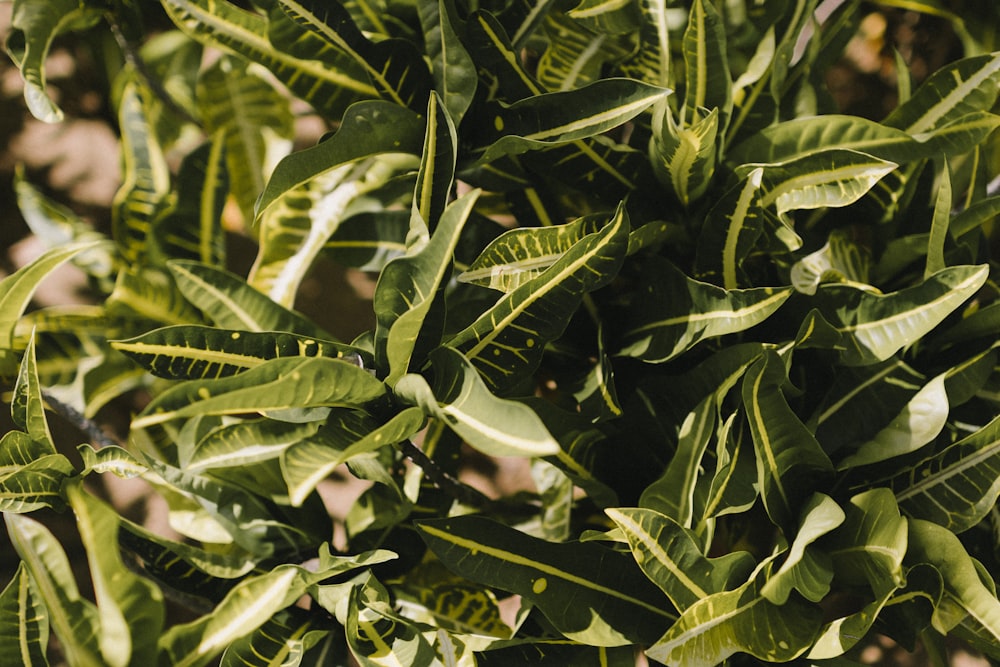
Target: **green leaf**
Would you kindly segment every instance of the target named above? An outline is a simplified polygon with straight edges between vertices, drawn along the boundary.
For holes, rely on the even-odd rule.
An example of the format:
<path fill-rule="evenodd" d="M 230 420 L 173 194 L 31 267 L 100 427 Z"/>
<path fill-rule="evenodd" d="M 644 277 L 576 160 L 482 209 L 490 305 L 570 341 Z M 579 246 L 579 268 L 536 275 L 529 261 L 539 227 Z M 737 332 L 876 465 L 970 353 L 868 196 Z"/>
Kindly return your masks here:
<path fill-rule="evenodd" d="M 180 167 L 177 182 L 177 196 L 172 205 L 153 221 L 149 243 L 151 255 L 157 263 L 163 263 L 168 259 L 189 259 L 215 266 L 223 266 L 225 262 L 225 237 L 221 222 L 222 212 L 229 189 L 229 176 L 225 166 L 226 152 L 222 132 L 210 141 L 206 142 L 186 156 Z"/>
<path fill-rule="evenodd" d="M 309 613 L 297 607 L 290 607 L 275 614 L 253 632 L 231 643 L 222 655 L 220 665 L 224 667 L 296 667 L 301 664 L 310 643 L 308 636 L 315 624 Z"/>
<path fill-rule="evenodd" d="M 132 265 L 148 257 L 149 249 L 148 241 L 153 221 L 166 204 L 170 190 L 170 174 L 163 151 L 155 135 L 149 116 L 149 98 L 153 93 L 138 82 L 137 76 L 133 75 L 126 83 L 118 109 L 122 140 L 123 182 L 116 193 L 112 205 L 112 226 L 113 236 L 120 254 Z"/>
<path fill-rule="evenodd" d="M 856 452 L 846 457 L 838 463 L 838 469 L 843 469 L 880 462 L 896 456 L 901 456 L 917 450 L 935 439 L 946 425 L 949 415 L 949 400 L 945 385 L 946 373 L 933 378 L 917 392 L 894 418 L 870 440 L 861 445 Z"/>
<path fill-rule="evenodd" d="M 404 154 L 384 154 L 345 163 L 334 169 L 325 170 L 297 189 L 287 193 L 257 217 L 261 247 L 248 279 L 249 284 L 285 307 L 293 307 L 302 282 L 342 221 L 353 212 L 351 208 L 365 208 L 372 206 L 365 200 L 381 189 L 396 176 L 415 166 L 415 158 Z"/>
<path fill-rule="evenodd" d="M 879 596 L 905 584 L 903 560 L 907 552 L 908 536 L 908 521 L 900 515 L 898 507 L 890 489 L 879 487 L 855 495 L 850 500 L 843 523 L 824 543 L 833 563 L 836 576 L 849 585 L 858 586 L 868 585 L 875 594 Z"/>
<path fill-rule="evenodd" d="M 477 141 L 485 150 L 479 159 L 481 163 L 488 163 L 506 155 L 517 155 L 525 152 L 596 136 L 629 121 L 669 94 L 669 90 L 628 79 L 601 79 L 577 90 L 539 94 L 514 103 L 506 107 L 496 106 L 490 133 Z"/>
<path fill-rule="evenodd" d="M 508 293 L 540 275 L 587 235 L 595 233 L 608 222 L 608 215 L 592 215 L 582 217 L 568 223 L 545 227 L 527 227 L 508 230 L 490 243 L 464 272 L 457 277 L 459 281 L 487 287 Z"/>
<path fill-rule="evenodd" d="M 715 278 L 714 282 L 720 282 L 725 289 L 734 290 L 746 282 L 741 274 L 741 265 L 748 256 L 764 229 L 762 197 L 763 168 L 756 168 L 747 174 L 743 182 L 727 190 L 712 207 L 707 214 L 698 240 L 695 261 L 696 275 L 700 277 Z"/>
<path fill-rule="evenodd" d="M 692 528 L 695 488 L 702 471 L 702 460 L 709 444 L 713 437 L 718 420 L 718 400 L 715 395 L 709 394 L 685 418 L 678 431 L 676 449 L 666 468 L 659 478 L 642 492 L 639 503 L 641 507 L 653 509 L 667 516 L 686 528 Z"/>
<path fill-rule="evenodd" d="M 543 26 L 548 43 L 538 62 L 536 75 L 541 86 L 549 90 L 568 90 L 581 87 L 599 79 L 605 66 L 623 59 L 628 53 L 625 42 L 602 31 L 590 29 L 587 21 L 575 20 L 572 9 L 569 15 L 556 11 L 550 11 L 545 16 Z M 627 12 L 635 8 L 630 3 L 621 8 Z M 610 5 L 621 3 L 606 3 Z"/>
<path fill-rule="evenodd" d="M 754 163 L 742 166 L 739 171 L 747 172 L 758 167 L 764 168 L 763 181 L 764 192 L 761 203 L 765 207 L 774 206 L 779 216 L 792 210 L 847 206 L 861 198 L 883 177 L 898 167 L 896 163 L 852 150 L 833 148 L 784 162 L 769 164 Z"/>
<path fill-rule="evenodd" d="M 366 371 L 346 361 L 321 357 L 287 357 L 272 359 L 239 375 L 214 379 L 186 381 L 156 397 L 132 424 L 132 428 L 145 428 L 174 419 L 204 415 L 223 415 L 298 408 L 345 406 L 359 406 L 382 397 L 386 387 Z"/>
<path fill-rule="evenodd" d="M 145 319 L 170 324 L 184 324 L 201 321 L 201 316 L 197 309 L 185 299 L 168 272 L 163 268 L 144 265 L 137 265 L 122 270 L 118 273 L 114 288 L 106 303 L 108 310 L 134 319 L 138 316 Z"/>
<path fill-rule="evenodd" d="M 46 608 L 23 561 L 18 567 L 11 580 L 0 594 L 0 651 L 6 658 L 26 667 L 49 667 L 46 652 L 49 639 L 49 620 Z"/>
<path fill-rule="evenodd" d="M 829 593 L 834 575 L 832 558 L 815 543 L 823 536 L 835 530 L 845 522 L 846 514 L 835 501 L 823 493 L 815 493 L 804 505 L 800 514 L 798 532 L 785 554 L 785 558 L 780 567 L 769 577 L 760 591 L 761 595 L 776 605 L 786 604 L 793 589 L 798 591 L 805 599 L 817 603 Z"/>
<path fill-rule="evenodd" d="M 765 320 L 773 314 L 791 294 L 791 289 L 759 288 L 727 291 L 710 284 L 691 279 L 670 263 L 663 261 L 651 262 L 645 266 L 648 297 L 630 315 L 626 323 L 619 353 L 638 358 L 648 362 L 662 362 L 674 358 L 705 339 L 745 330 Z"/>
<path fill-rule="evenodd" d="M 193 453 L 187 463 L 186 470 L 196 472 L 216 468 L 232 468 L 278 458 L 288 448 L 296 443 L 315 435 L 321 425 L 317 420 L 303 423 L 292 423 L 265 418 L 258 420 L 245 420 L 232 424 L 228 424 L 212 430 L 199 440 Z"/>
<path fill-rule="evenodd" d="M 345 626 L 347 640 L 353 656 L 362 667 L 396 667 L 403 665 L 418 667 L 430 667 L 441 663 L 429 641 L 419 630 L 415 623 L 400 615 L 394 608 L 390 600 L 389 592 L 372 576 L 351 590 Z"/>
<path fill-rule="evenodd" d="M 654 170 L 660 182 L 668 186 L 676 197 L 685 207 L 701 197 L 709 186 L 715 169 L 719 123 L 718 109 L 714 108 L 706 115 L 697 115 L 689 124 L 677 127 L 673 119 L 672 112 L 665 104 L 659 104 L 654 112 L 653 137 L 650 143 L 650 155 Z"/>
<path fill-rule="evenodd" d="M 0 440 L 0 511 L 24 513 L 47 507 L 62 509 L 64 505 L 63 484 L 74 472 L 72 464 L 64 455 L 51 452 L 51 443 L 43 444 L 31 438 L 28 434 L 18 431 L 8 431 Z"/>
<path fill-rule="evenodd" d="M 692 534 L 669 517 L 651 509 L 633 508 L 612 508 L 605 511 L 624 534 L 633 555 L 645 574 L 664 591 L 678 610 L 683 611 L 709 595 L 727 590 L 746 578 L 753 566 L 753 559 L 748 552 L 734 552 L 722 557 L 709 559 L 702 554 Z"/>
<path fill-rule="evenodd" d="M 927 261 L 924 274 L 924 280 L 929 278 L 946 267 L 945 252 L 945 247 L 949 234 L 949 224 L 953 205 L 951 173 L 946 160 L 941 160 L 934 208 L 931 223 L 931 229 L 927 249 Z"/>
<path fill-rule="evenodd" d="M 957 534 L 965 531 L 977 524 L 994 508 L 1000 495 L 1000 417 L 977 431 L 908 469 L 902 471 L 890 481 L 901 509 L 914 518 L 934 522 Z"/>
<path fill-rule="evenodd" d="M 1000 53 L 992 53 L 963 59 L 935 71 L 918 89 L 909 100 L 895 109 L 884 121 L 886 125 L 904 130 L 910 134 L 917 134 L 930 132 L 967 114 L 978 111 L 989 111 L 993 106 L 1000 90 Z"/>
<path fill-rule="evenodd" d="M 236 199 L 247 223 L 253 221 L 255 203 L 277 158 L 290 151 L 293 132 L 293 119 L 287 98 L 243 59 L 224 55 L 200 73 L 197 90 L 199 112 L 207 133 L 223 143 L 232 193 Z"/>
<path fill-rule="evenodd" d="M 54 0 L 40 3 L 27 1 L 15 2 L 10 20 L 13 31 L 7 41 L 7 51 L 20 71 L 24 84 L 24 97 L 29 110 L 37 119 L 51 123 L 63 120 L 63 112 L 49 95 L 46 88 L 45 63 L 53 39 L 64 31 L 88 29 L 100 20 L 102 14 L 99 9 L 82 4 L 75 0 Z"/>
<path fill-rule="evenodd" d="M 339 129 L 334 135 L 315 146 L 289 155 L 278 164 L 261 195 L 256 207 L 258 218 L 271 206 L 290 193 L 294 193 L 303 185 L 327 172 L 357 160 L 384 153 L 405 153 L 420 156 L 423 142 L 424 125 L 420 116 L 410 110 L 382 101 L 365 101 L 351 106 L 345 113 Z"/>
<path fill-rule="evenodd" d="M 568 16 L 593 29 L 600 32 L 613 34 L 630 33 L 639 27 L 640 15 L 638 7 L 631 3 L 624 3 L 613 0 L 581 0 L 574 8 L 568 11 Z"/>
<path fill-rule="evenodd" d="M 920 284 L 885 295 L 879 295 L 840 285 L 823 285 L 816 293 L 820 298 L 819 305 L 824 317 L 839 331 L 846 349 L 842 352 L 841 361 L 846 365 L 862 365 L 883 361 L 927 334 L 980 288 L 987 278 L 988 270 L 986 266 L 958 266 L 945 269 Z"/>
<path fill-rule="evenodd" d="M 102 656 L 109 667 L 125 667 L 134 661 L 151 662 L 156 659 L 156 641 L 162 632 L 165 616 L 162 593 L 155 585 L 126 569 L 117 549 L 107 547 L 118 543 L 119 517 L 110 507 L 85 492 L 79 483 L 68 484 L 67 496 L 75 514 L 83 545 L 87 552 L 97 605 L 100 627 L 99 645 Z"/>
<path fill-rule="evenodd" d="M 231 376 L 261 365 L 271 359 L 289 357 L 318 357 L 342 359 L 361 367 L 371 363 L 371 357 L 350 346 L 326 340 L 279 331 L 240 331 L 192 325 L 179 325 L 157 329 L 133 338 L 111 342 L 112 347 L 122 352 L 158 377 L 175 380 L 196 379 L 212 379 Z"/>
<path fill-rule="evenodd" d="M 654 644 L 645 651 L 648 656 L 672 667 L 713 667 L 735 653 L 743 652 L 769 662 L 787 662 L 806 651 L 820 632 L 822 612 L 819 608 L 794 597 L 781 607 L 772 603 L 760 594 L 763 576 L 759 574 L 737 589 L 713 594 L 701 599 L 684 611 L 680 619 Z"/>
<path fill-rule="evenodd" d="M 320 36 L 346 54 L 365 71 L 375 89 L 382 98 L 397 105 L 420 111 L 426 106 L 426 98 L 432 86 L 431 76 L 424 62 L 412 43 L 404 40 L 387 40 L 376 42 L 368 40 L 354 22 L 346 8 L 337 3 L 318 2 L 314 0 L 279 0 L 280 8 L 298 24 Z"/>
<path fill-rule="evenodd" d="M 789 534 L 794 534 L 800 509 L 813 492 L 824 489 L 833 471 L 831 462 L 814 437 L 788 405 L 782 390 L 788 380 L 784 363 L 775 351 L 767 351 L 763 358 L 750 367 L 743 379 L 742 395 L 757 455 L 758 483 L 765 508 L 772 520 Z"/>
<path fill-rule="evenodd" d="M 688 23 L 683 36 L 682 49 L 685 65 L 685 95 L 682 125 L 686 127 L 696 127 L 706 111 L 718 113 L 718 126 L 721 136 L 725 134 L 733 104 L 732 86 L 726 40 L 726 27 L 719 11 L 711 0 L 695 0 L 691 6 Z"/>
<path fill-rule="evenodd" d="M 38 376 L 35 352 L 36 338 L 32 336 L 23 355 L 11 402 L 11 415 L 14 423 L 23 429 L 34 442 L 35 455 L 57 454 L 56 448 L 50 432 L 45 412 L 45 405 Z"/>
<path fill-rule="evenodd" d="M 459 37 L 459 32 L 464 27 L 458 17 L 454 0 L 420 3 L 420 17 L 425 36 L 425 50 L 431 62 L 436 91 L 453 122 L 458 126 L 471 105 L 478 82 L 475 64 Z"/>
<path fill-rule="evenodd" d="M 122 479 L 133 479 L 145 473 L 149 469 L 126 449 L 113 445 L 106 446 L 96 449 L 90 445 L 85 443 L 78 446 L 77 450 L 81 457 L 84 467 L 80 474 L 84 476 L 92 472 L 100 474 L 109 472 Z"/>
<path fill-rule="evenodd" d="M 438 294 L 451 276 L 453 257 L 463 229 L 481 192 L 474 190 L 455 201 L 446 208 L 434 232 L 425 244 L 416 244 L 408 249 L 407 254 L 388 263 L 380 275 L 375 291 L 374 301 L 377 323 L 375 334 L 376 359 L 386 376 L 384 381 L 391 386 L 408 372 L 418 370 L 423 358 L 413 356 L 422 354 L 418 344 L 427 327 L 427 321 Z M 435 345 L 440 342 L 440 333 L 432 330 L 430 344 Z"/>
<path fill-rule="evenodd" d="M 552 436 L 536 413 L 527 405 L 493 395 L 468 359 L 450 347 L 441 347 L 431 353 L 430 360 L 434 375 L 433 389 L 420 375 L 410 374 L 400 379 L 395 386 L 395 395 L 412 404 L 420 406 L 426 415 L 440 418 L 473 447 L 491 456 L 551 456 L 561 451 L 559 444 Z"/>
<path fill-rule="evenodd" d="M 269 21 L 258 14 L 243 10 L 225 0 L 166 0 L 162 5 L 174 23 L 193 38 L 231 53 L 236 53 L 271 70 L 279 80 L 287 82 L 290 88 L 319 108 L 335 117 L 339 116 L 347 105 L 361 97 L 374 97 L 378 93 L 351 59 L 334 57 L 324 50 L 322 42 L 309 40 L 309 57 L 295 55 L 295 45 L 301 38 L 301 30 L 289 20 L 272 33 L 276 20 Z"/>
<path fill-rule="evenodd" d="M 850 282 L 862 286 L 868 284 L 871 260 L 870 251 L 854 242 L 846 230 L 834 230 L 829 236 L 826 244 L 821 248 L 796 261 L 790 272 L 790 279 L 797 292 L 813 295 L 821 283 L 828 282 Z"/>
<path fill-rule="evenodd" d="M 245 331 L 283 331 L 326 339 L 330 336 L 303 316 L 276 303 L 271 299 L 248 285 L 240 278 L 224 270 L 195 262 L 174 260 L 168 266 L 178 288 L 189 301 L 205 313 L 217 327 Z"/>
<path fill-rule="evenodd" d="M 185 624 L 174 626 L 160 638 L 161 658 L 178 667 L 193 667 L 206 664 L 216 655 L 236 640 L 249 635 L 262 626 L 275 614 L 289 606 L 305 593 L 309 587 L 329 577 L 387 560 L 392 555 L 385 552 L 367 552 L 356 556 L 333 559 L 317 572 L 311 572 L 295 565 L 280 565 L 267 573 L 247 578 L 240 582 L 211 613 Z"/>
<path fill-rule="evenodd" d="M 36 289 L 43 279 L 51 273 L 54 269 L 79 253 L 106 245 L 103 241 L 91 241 L 64 245 L 49 250 L 12 274 L 0 281 L 0 371 L 5 373 L 18 366 L 12 352 L 16 323 L 30 303 Z"/>
<path fill-rule="evenodd" d="M 417 526 L 421 536 L 435 554 L 454 572 L 482 584 L 521 595 L 538 608 L 561 634 L 573 640 L 599 646 L 612 646 L 653 641 L 674 618 L 666 598 L 642 574 L 629 556 L 593 543 L 556 544 L 543 541 L 483 517 L 465 516 L 420 522 Z"/>
<path fill-rule="evenodd" d="M 100 652 L 99 641 L 101 630 L 97 607 L 80 595 L 66 554 L 56 537 L 40 522 L 24 516 L 5 512 L 4 517 L 11 543 L 22 561 L 35 586 L 38 596 L 45 606 L 50 626 L 57 636 L 64 656 L 71 667 L 101 667 L 106 664 Z"/>
<path fill-rule="evenodd" d="M 1000 601 L 993 590 L 984 585 L 976 566 L 958 537 L 949 530 L 936 524 L 918 519 L 912 519 L 909 524 L 909 549 L 906 560 L 917 563 L 929 563 L 939 571 L 944 581 L 944 595 L 936 606 L 932 619 L 934 627 L 943 634 L 953 630 L 960 623 L 965 636 L 994 650 L 1000 641 Z"/>
<path fill-rule="evenodd" d="M 293 443 L 281 453 L 281 470 L 288 486 L 290 503 L 296 506 L 301 505 L 318 484 L 339 466 L 355 457 L 371 453 L 388 446 L 394 445 L 417 434 L 426 422 L 423 410 L 416 408 L 406 408 L 381 425 L 371 417 L 355 411 L 339 410 L 331 413 L 324 426 L 316 434 Z"/>
<path fill-rule="evenodd" d="M 445 343 L 463 353 L 478 369 L 489 386 L 497 388 L 523 377 L 523 373 L 537 366 L 546 344 L 561 335 L 586 293 L 608 284 L 617 274 L 627 249 L 629 222 L 624 206 L 619 206 L 611 221 L 598 232 L 587 235 L 540 275 L 507 294 L 469 326 Z"/>

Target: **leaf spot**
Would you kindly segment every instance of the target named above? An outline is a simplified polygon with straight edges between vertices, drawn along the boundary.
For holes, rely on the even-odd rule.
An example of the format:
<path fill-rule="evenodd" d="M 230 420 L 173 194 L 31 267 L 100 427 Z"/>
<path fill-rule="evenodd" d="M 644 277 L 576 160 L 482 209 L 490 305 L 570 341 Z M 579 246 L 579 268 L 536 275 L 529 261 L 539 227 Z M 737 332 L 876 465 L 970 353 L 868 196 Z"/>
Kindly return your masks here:
<path fill-rule="evenodd" d="M 200 387 L 197 391 L 197 395 L 202 399 L 209 399 L 211 396 L 210 391 L 205 387 Z"/>
<path fill-rule="evenodd" d="M 546 590 L 547 586 L 547 582 L 546 578 L 542 577 L 533 582 L 532 589 L 535 594 L 541 594 Z"/>
<path fill-rule="evenodd" d="M 504 127 L 504 123 L 502 118 L 496 115 L 494 124 L 496 129 L 498 132 L 503 131 Z"/>
<path fill-rule="evenodd" d="M 231 337 L 233 340 L 237 340 L 240 338 L 241 334 L 238 332 L 231 332 Z"/>
<path fill-rule="evenodd" d="M 781 649 L 786 650 L 789 648 L 789 644 L 786 641 L 782 640 L 778 642 L 778 645 Z"/>
<path fill-rule="evenodd" d="M 530 348 L 534 347 L 535 343 L 535 341 L 533 338 L 529 338 L 525 340 L 525 343 L 526 347 Z"/>

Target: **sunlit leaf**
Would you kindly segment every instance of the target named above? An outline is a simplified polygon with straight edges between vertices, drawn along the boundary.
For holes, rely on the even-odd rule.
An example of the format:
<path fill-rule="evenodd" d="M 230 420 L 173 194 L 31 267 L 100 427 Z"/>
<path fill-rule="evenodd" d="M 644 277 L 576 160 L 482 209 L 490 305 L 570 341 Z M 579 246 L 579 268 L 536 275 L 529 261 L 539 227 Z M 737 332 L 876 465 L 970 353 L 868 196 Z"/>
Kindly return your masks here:
<path fill-rule="evenodd" d="M 46 649 L 48 645 L 49 621 L 46 607 L 39 595 L 28 571 L 22 562 L 0 595 L 0 649 L 7 658 L 25 667 L 47 667 Z"/>
<path fill-rule="evenodd" d="M 832 559 L 826 551 L 814 544 L 823 536 L 838 528 L 845 520 L 845 513 L 831 497 L 817 492 L 804 505 L 800 514 L 799 529 L 789 547 L 779 568 L 773 572 L 761 589 L 761 594 L 774 604 L 782 605 L 787 602 L 792 590 L 797 590 L 805 599 L 818 603 L 829 593 L 834 574 Z"/>

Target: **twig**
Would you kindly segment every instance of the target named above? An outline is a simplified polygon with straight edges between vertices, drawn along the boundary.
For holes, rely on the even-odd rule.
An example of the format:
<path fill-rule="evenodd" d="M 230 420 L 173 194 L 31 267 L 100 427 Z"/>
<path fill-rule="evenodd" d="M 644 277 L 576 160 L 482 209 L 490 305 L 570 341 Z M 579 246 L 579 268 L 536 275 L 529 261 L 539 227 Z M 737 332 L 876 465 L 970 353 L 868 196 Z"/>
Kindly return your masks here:
<path fill-rule="evenodd" d="M 494 504 L 493 500 L 478 490 L 462 482 L 443 470 L 421 450 L 409 440 L 404 440 L 399 445 L 404 456 L 421 468 L 433 484 L 450 494 L 461 503 L 478 508 L 484 508 Z"/>
<path fill-rule="evenodd" d="M 177 102 L 164 87 L 162 83 L 157 77 L 153 76 L 138 50 L 128 39 L 125 35 L 115 16 L 109 12 L 105 16 L 114 37 L 122 51 L 127 63 L 131 65 L 142 78 L 152 91 L 171 112 L 177 115 L 183 120 L 199 126 L 199 121 Z"/>
<path fill-rule="evenodd" d="M 42 397 L 53 411 L 65 420 L 87 435 L 93 445 L 98 447 L 119 446 L 123 444 L 116 438 L 108 433 L 97 423 L 86 417 L 73 407 L 54 397 L 51 393 L 43 391 Z"/>

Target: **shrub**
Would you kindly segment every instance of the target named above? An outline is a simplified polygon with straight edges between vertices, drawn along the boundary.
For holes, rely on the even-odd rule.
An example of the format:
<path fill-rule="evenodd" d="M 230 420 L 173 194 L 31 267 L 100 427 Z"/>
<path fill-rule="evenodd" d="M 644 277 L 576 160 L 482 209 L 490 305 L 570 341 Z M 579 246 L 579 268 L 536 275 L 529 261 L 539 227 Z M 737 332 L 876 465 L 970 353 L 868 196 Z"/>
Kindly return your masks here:
<path fill-rule="evenodd" d="M 861 2 L 794 1 L 580 2 L 255 0 L 243 9 L 226 0 L 160 0 L 177 30 L 157 34 L 142 26 L 159 8 L 138 3 L 16 0 L 9 51 L 24 77 L 26 101 L 37 118 L 59 121 L 42 69 L 53 36 L 106 23 L 121 38 L 128 61 L 113 83 L 125 169 L 109 239 L 50 201 L 24 177 L 17 182 L 21 210 L 50 249 L 0 283 L 0 370 L 12 379 L 13 429 L 1 441 L 0 507 L 22 564 L 0 597 L 0 652 L 42 665 L 51 629 L 70 665 L 207 664 L 221 655 L 223 665 L 634 664 L 637 649 L 653 662 L 689 667 L 733 660 L 844 664 L 876 633 L 941 656 L 948 636 L 1000 658 L 1000 605 L 996 593 L 1000 435 L 994 235 L 1000 52 L 990 54 L 986 27 L 1000 15 L 967 25 L 930 1 L 902 3 L 944 16 L 962 36 L 965 55 L 916 84 L 897 57 L 898 105 L 881 121 L 837 113 L 823 82 L 863 17 Z M 299 287 L 319 262 L 376 273 L 373 330 L 343 342 L 294 309 Z M 141 476 L 167 501 L 176 540 L 120 516 L 88 485 L 93 475 Z M 467 450 L 525 460 L 537 488 L 490 498 L 459 477 Z M 28 310 L 38 282 L 69 260 L 89 275 L 94 305 Z M 59 540 L 29 512 L 71 509 L 88 559 L 95 599 L 81 597 Z M 227 270 L 221 212 L 227 198 L 238 206 L 259 249 L 246 279 Z M 317 487 L 342 468 L 369 484 L 348 513 L 341 543 Z M 91 421 L 110 400 L 124 394 L 147 399 L 122 445 L 106 443 Z M 306 104 L 334 130 L 314 146 L 290 152 L 295 111 Z M 49 433 L 47 408 L 63 413 L 94 436 L 71 458 Z M 190 621 L 167 621 L 165 597 L 192 607 Z M 166 156 L 183 156 L 173 173 Z"/>

